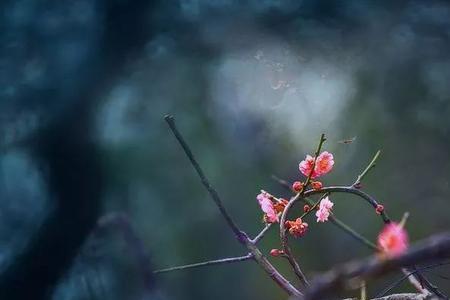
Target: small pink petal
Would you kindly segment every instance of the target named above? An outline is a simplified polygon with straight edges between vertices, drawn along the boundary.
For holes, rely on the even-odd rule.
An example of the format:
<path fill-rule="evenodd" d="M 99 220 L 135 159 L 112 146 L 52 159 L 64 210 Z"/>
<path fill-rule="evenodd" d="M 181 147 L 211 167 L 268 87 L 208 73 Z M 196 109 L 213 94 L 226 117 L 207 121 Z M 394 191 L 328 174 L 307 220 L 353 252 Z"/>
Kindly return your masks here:
<path fill-rule="evenodd" d="M 317 222 L 323 222 L 328 221 L 328 218 L 333 207 L 334 203 L 330 201 L 328 197 L 325 197 L 325 198 L 321 200 L 319 204 L 319 208 L 317 212 L 316 211 Z"/>
<path fill-rule="evenodd" d="M 273 203 L 270 199 L 267 194 L 262 192 L 258 196 L 257 194 L 257 199 L 261 208 L 261 209 L 265 214 L 267 217 L 267 221 L 271 223 L 278 222 L 278 215 L 274 207 Z"/>
<path fill-rule="evenodd" d="M 314 178 L 317 176 L 317 175 L 313 169 L 314 159 L 312 156 L 308 155 L 307 155 L 305 159 L 306 160 L 301 161 L 299 165 L 299 169 L 303 175 L 307 176 L 308 177 L 311 173 L 311 177 Z"/>

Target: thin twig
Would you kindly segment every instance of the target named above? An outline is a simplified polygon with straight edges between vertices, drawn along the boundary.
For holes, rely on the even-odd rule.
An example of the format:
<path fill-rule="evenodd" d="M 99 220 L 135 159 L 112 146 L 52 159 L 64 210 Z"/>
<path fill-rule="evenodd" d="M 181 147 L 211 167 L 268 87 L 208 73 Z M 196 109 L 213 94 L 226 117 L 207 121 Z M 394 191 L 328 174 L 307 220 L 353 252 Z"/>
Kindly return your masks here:
<path fill-rule="evenodd" d="M 270 230 L 270 229 L 274 223 L 267 223 L 264 228 L 254 237 L 251 241 L 253 244 L 257 244 L 264 236 L 266 232 Z"/>
<path fill-rule="evenodd" d="M 174 271 L 183 270 L 208 266 L 215 265 L 226 264 L 245 261 L 253 258 L 253 255 L 250 253 L 246 255 L 238 257 L 226 258 L 219 259 L 196 263 L 184 265 L 156 270 L 153 272 L 154 274 L 163 273 Z"/>
<path fill-rule="evenodd" d="M 324 142 L 326 141 L 325 135 L 323 134 L 321 134 L 320 140 L 316 150 L 313 162 L 311 169 L 311 171 L 308 176 L 304 184 L 304 187 L 302 191 L 306 189 L 310 182 L 314 171 L 317 159 L 319 155 Z"/>
<path fill-rule="evenodd" d="M 360 190 L 350 186 L 351 187 L 343 186 L 327 186 L 329 187 L 324 187 L 319 190 L 317 190 L 311 189 L 304 192 L 304 197 L 306 197 L 325 192 L 336 193 L 347 193 L 357 195 L 368 203 L 374 208 L 376 208 L 379 203 L 370 195 Z M 390 222 L 390 220 L 385 211 L 381 211 L 380 216 L 385 224 Z M 295 201 L 295 202 L 299 200 L 298 197 Z"/>
<path fill-rule="evenodd" d="M 304 212 L 300 217 L 302 220 L 316 209 L 320 204 L 321 200 L 330 195 L 330 193 L 326 193 L 320 197 L 316 202 L 312 204 L 308 211 Z"/>
<path fill-rule="evenodd" d="M 355 187 L 359 185 L 364 177 L 365 177 L 372 168 L 376 166 L 376 162 L 381 152 L 381 150 L 378 150 L 370 162 L 360 175 L 359 174 L 356 180 L 353 184 L 352 186 Z"/>
<path fill-rule="evenodd" d="M 447 297 L 434 285 L 419 271 L 418 272 L 414 272 L 412 277 L 408 276 L 410 283 L 420 291 L 425 293 L 429 293 L 428 289 L 437 296 L 442 298 L 443 297 Z M 365 169 L 358 177 L 352 187 L 358 187 L 364 177 L 376 164 L 376 162 L 381 152 L 382 151 L 378 150 L 369 164 Z M 410 271 L 408 269 L 401 270 L 406 274 Z M 416 266 L 412 266 L 413 270 Z"/>
<path fill-rule="evenodd" d="M 182 136 L 176 127 L 173 116 L 167 115 L 165 119 L 173 133 L 183 149 L 200 178 L 204 186 L 219 209 L 222 215 L 235 235 L 238 242 L 245 246 L 252 255 L 254 260 L 266 273 L 269 277 L 291 296 L 300 296 L 303 294 L 293 286 L 284 276 L 279 273 L 261 252 L 257 246 L 252 241 L 245 232 L 241 231 L 234 221 L 232 219 L 226 210 L 216 190 L 213 188 L 204 174 L 200 166 L 197 162 L 192 152 Z"/>
<path fill-rule="evenodd" d="M 360 242 L 372 250 L 376 250 L 378 249 L 376 245 L 366 238 L 354 230 L 344 222 L 342 221 L 334 215 L 330 215 L 329 219 L 331 223 L 332 223 L 339 228 L 351 236 L 356 240 Z M 286 180 L 281 179 L 278 177 L 274 175 L 272 175 L 272 179 L 279 183 L 282 186 L 288 190 L 292 192 L 294 192 L 291 187 Z M 315 203 L 310 199 L 307 197 L 302 198 L 305 202 L 305 203 L 311 206 Z"/>
<path fill-rule="evenodd" d="M 359 241 L 370 249 L 375 251 L 379 248 L 372 242 L 357 232 L 349 226 L 337 218 L 333 215 L 330 215 L 329 219 L 331 223 L 335 224 L 337 226 L 342 229 L 351 236 L 358 241 Z"/>
<path fill-rule="evenodd" d="M 280 222 L 280 236 L 282 248 L 289 262 L 293 268 L 295 273 L 305 285 L 308 285 L 306 278 L 303 272 L 302 272 L 298 263 L 294 257 L 288 243 L 288 238 L 286 234 L 285 224 L 288 213 L 291 207 L 300 199 L 304 199 L 310 195 L 325 192 L 328 194 L 331 192 L 341 192 L 352 193 L 358 195 L 365 200 L 375 208 L 378 206 L 378 202 L 369 195 L 356 189 L 353 184 L 351 187 L 328 187 L 317 190 L 312 190 L 306 191 L 306 189 L 309 184 L 315 165 L 318 154 L 319 155 L 322 146 L 326 139 L 323 133 L 322 134 L 316 151 L 312 167 L 312 170 L 308 176 L 303 188 L 301 192 L 296 194 L 289 202 L 282 214 Z M 380 151 L 379 150 L 372 160 L 363 172 L 358 177 L 357 182 L 359 183 L 374 165 L 379 155 Z M 389 222 L 389 219 L 384 211 L 380 213 L 382 218 L 385 223 Z M 343 228 L 353 236 L 355 236 L 355 232 L 344 226 Z M 357 239 L 361 241 L 361 236 Z M 280 182 L 284 185 L 286 183 Z M 369 242 L 364 244 L 370 244 Z"/>
<path fill-rule="evenodd" d="M 393 289 L 406 280 L 412 275 L 420 271 L 423 271 L 450 264 L 449 260 L 446 262 L 441 262 L 418 268 L 417 268 L 413 271 L 409 272 L 393 283 L 391 284 L 381 292 L 376 295 L 377 298 L 382 297 L 388 293 Z"/>
<path fill-rule="evenodd" d="M 367 300 L 367 289 L 366 282 L 364 281 L 362 281 L 361 288 L 361 300 Z"/>
<path fill-rule="evenodd" d="M 277 176 L 272 174 L 271 177 L 271 178 L 283 187 L 289 191 L 294 193 L 294 192 L 291 186 L 286 180 L 282 179 Z"/>
<path fill-rule="evenodd" d="M 426 292 L 435 294 L 438 298 L 443 299 L 449 299 L 449 297 L 443 293 L 440 289 L 428 280 L 420 271 L 416 271 L 412 276 L 413 277 L 421 284 L 422 290 L 424 287 Z M 416 270 L 416 266 L 414 264 L 411 269 Z M 407 267 L 405 271 L 409 271 Z"/>
<path fill-rule="evenodd" d="M 335 293 L 349 286 L 350 283 L 356 283 L 360 281 L 381 276 L 403 267 L 407 267 L 416 264 L 428 262 L 450 258 L 450 232 L 433 236 L 410 248 L 403 254 L 392 258 L 380 259 L 377 255 L 373 256 L 368 259 L 358 262 L 352 262 L 334 269 L 318 277 L 311 283 L 311 287 L 306 292 L 304 299 L 310 300 L 321 299 L 332 293 Z"/>
<path fill-rule="evenodd" d="M 174 119 L 172 115 L 166 115 L 165 119 L 173 133 L 176 138 L 183 149 L 186 155 L 200 178 L 202 183 L 219 209 L 226 222 L 240 242 L 243 243 L 242 238 L 242 233 L 225 208 L 222 201 L 219 196 L 216 190 L 212 186 L 198 163 L 189 147 L 180 133 L 176 127 Z"/>
<path fill-rule="evenodd" d="M 427 279 L 424 275 L 419 272 L 413 273 L 414 282 L 410 281 L 418 290 L 422 292 L 424 291 L 423 287 L 425 287 L 438 296 L 445 296 L 440 290 Z M 353 237 L 367 246 L 374 250 L 378 249 L 375 244 L 374 244 L 364 237 L 355 231 L 349 226 L 335 217 L 330 215 L 330 221 L 335 224 Z M 363 171 L 357 178 L 350 188 L 358 190 L 357 188 L 360 184 L 362 180 L 375 165 L 378 158 L 381 152 L 379 149 L 374 156 L 371 161 Z M 292 189 L 286 181 L 274 176 L 271 177 L 278 182 L 283 186 L 288 189 L 292 191 Z M 387 223 L 390 221 L 385 211 L 381 213 L 384 222 Z M 368 197 L 363 197 L 376 208 L 376 201 Z M 302 199 L 311 206 L 313 202 L 306 197 Z M 408 272 L 408 270 L 404 270 L 404 274 Z M 359 196 L 363 196 L 361 193 Z M 419 285 L 416 284 L 417 281 Z"/>
<path fill-rule="evenodd" d="M 322 134 L 319 141 L 315 154 L 312 166 L 311 171 L 308 176 L 301 191 L 294 196 L 289 202 L 285 208 L 282 214 L 280 221 L 280 233 L 281 246 L 286 258 L 292 267 L 296 275 L 300 281 L 303 285 L 308 286 L 308 281 L 304 273 L 301 269 L 297 261 L 294 257 L 288 243 L 288 237 L 286 233 L 285 223 L 287 219 L 287 213 L 292 205 L 292 203 L 296 202 L 298 198 L 303 198 L 306 189 L 309 184 L 314 171 L 315 166 L 317 158 L 321 150 L 322 146 L 326 139 L 324 134 Z"/>

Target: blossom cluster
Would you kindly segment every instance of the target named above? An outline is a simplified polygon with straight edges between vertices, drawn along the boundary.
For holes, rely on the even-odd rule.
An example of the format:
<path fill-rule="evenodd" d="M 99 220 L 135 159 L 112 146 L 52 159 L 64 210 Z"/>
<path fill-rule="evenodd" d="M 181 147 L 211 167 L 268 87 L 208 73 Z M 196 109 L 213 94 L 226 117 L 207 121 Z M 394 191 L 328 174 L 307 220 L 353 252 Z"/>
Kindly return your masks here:
<path fill-rule="evenodd" d="M 315 190 L 321 190 L 323 186 L 322 182 L 317 181 L 318 178 L 328 173 L 333 169 L 334 163 L 334 157 L 330 152 L 324 151 L 316 157 L 308 155 L 299 164 L 299 171 L 306 177 L 305 181 L 295 181 L 292 185 L 292 191 L 298 195 L 303 193 L 309 186 Z M 308 224 L 303 219 L 314 209 L 316 209 L 315 215 L 318 223 L 323 223 L 327 221 L 332 214 L 334 204 L 327 194 L 322 197 L 318 203 L 311 207 L 307 203 L 303 208 L 303 215 L 293 220 L 287 220 L 284 225 L 285 229 L 295 238 L 299 238 L 305 235 L 308 230 Z M 398 255 L 406 251 L 408 244 L 408 236 L 402 225 L 392 222 L 385 226 L 378 236 L 377 242 L 377 246 L 383 257 L 390 257 Z M 276 197 L 263 190 L 256 197 L 264 215 L 263 220 L 267 223 L 275 223 L 280 222 L 280 216 L 289 202 L 285 199 Z M 384 205 L 377 204 L 375 208 L 376 214 L 383 214 L 384 210 Z M 272 249 L 271 256 L 279 256 L 284 255 L 283 250 Z"/>
<path fill-rule="evenodd" d="M 320 202 L 318 211 L 316 212 L 317 222 L 323 222 L 328 221 L 331 211 L 333 207 L 334 203 L 329 200 L 328 196 L 323 199 Z"/>
<path fill-rule="evenodd" d="M 310 181 L 310 177 L 314 179 L 326 174 L 332 170 L 334 163 L 334 158 L 332 154 L 326 151 L 324 151 L 316 158 L 309 155 L 299 164 L 299 169 L 302 174 L 307 177 L 306 182 L 295 181 L 292 186 L 293 191 L 300 194 L 309 185 L 316 190 L 320 190 L 323 186 L 321 182 L 317 181 Z M 282 198 L 277 198 L 267 192 L 262 190 L 256 197 L 261 208 L 264 214 L 263 220 L 267 223 L 274 223 L 279 222 L 279 216 L 283 211 L 288 202 L 288 201 Z M 302 221 L 302 218 L 298 218 L 293 221 L 286 221 L 285 226 L 291 235 L 298 238 L 304 235 L 308 228 L 308 224 Z M 334 204 L 327 196 L 320 201 L 317 212 L 316 211 L 317 222 L 327 222 Z M 311 207 L 305 206 L 304 210 L 306 215 L 309 211 Z"/>

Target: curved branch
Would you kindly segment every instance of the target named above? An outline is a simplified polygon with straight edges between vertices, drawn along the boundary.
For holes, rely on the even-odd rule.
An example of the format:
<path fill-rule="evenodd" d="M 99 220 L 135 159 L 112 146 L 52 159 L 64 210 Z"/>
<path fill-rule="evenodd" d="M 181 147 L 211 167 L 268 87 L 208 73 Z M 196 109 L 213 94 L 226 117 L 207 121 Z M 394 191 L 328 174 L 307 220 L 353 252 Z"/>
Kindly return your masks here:
<path fill-rule="evenodd" d="M 363 199 L 367 202 L 375 209 L 379 203 L 370 195 L 362 191 L 351 186 L 350 187 L 342 186 L 330 186 L 328 187 L 324 187 L 320 190 L 316 190 L 312 189 L 305 192 L 303 197 L 306 197 L 326 192 L 333 193 L 348 193 L 356 195 Z M 385 211 L 382 211 L 380 215 L 384 223 L 389 223 L 390 220 Z M 294 202 L 298 201 L 300 197 L 296 198 L 298 199 L 293 198 Z"/>
<path fill-rule="evenodd" d="M 344 222 L 339 219 L 335 216 L 334 215 L 330 215 L 329 219 L 332 224 L 333 224 L 351 236 L 356 240 L 360 242 L 372 250 L 377 250 L 377 246 L 366 238 L 354 230 Z M 294 192 L 291 187 L 286 180 L 281 179 L 274 175 L 272 175 L 272 179 L 279 183 L 280 185 L 289 191 L 293 193 L 295 193 Z M 305 203 L 311 206 L 315 203 L 310 199 L 306 197 L 303 199 Z"/>
<path fill-rule="evenodd" d="M 334 192 L 349 193 L 354 194 L 360 197 L 370 204 L 372 207 L 377 208 L 378 202 L 374 198 L 364 192 L 353 187 L 335 186 L 325 187 L 319 190 L 313 190 L 315 189 L 308 190 L 302 193 L 298 193 L 295 197 L 292 198 L 286 206 L 282 214 L 280 221 L 280 237 L 282 248 L 289 262 L 293 268 L 295 273 L 304 284 L 307 285 L 307 280 L 305 276 L 301 270 L 299 265 L 295 258 L 293 257 L 292 252 L 288 243 L 288 238 L 286 234 L 285 222 L 286 222 L 289 212 L 293 206 L 295 204 L 302 199 L 306 198 L 306 197 L 325 192 L 327 194 Z M 384 211 L 383 211 L 380 216 L 385 223 L 391 222 Z"/>
<path fill-rule="evenodd" d="M 378 203 L 373 197 L 366 193 L 356 188 L 352 185 L 351 187 L 347 187 L 333 186 L 323 188 L 319 191 L 313 190 L 306 191 L 304 194 L 306 198 L 306 196 L 312 195 L 323 192 L 334 192 L 349 193 L 354 194 L 360 197 L 368 202 L 372 207 L 377 208 Z M 428 292 L 427 289 L 439 297 L 447 297 L 434 285 L 419 271 L 412 274 L 412 278 L 416 279 L 421 285 L 418 290 L 422 292 Z M 385 211 L 382 211 L 380 215 L 384 223 L 389 223 L 390 220 Z M 363 174 L 358 177 L 360 179 L 366 174 L 368 170 L 374 166 L 375 158 L 379 156 L 377 154 Z M 402 272 L 407 273 L 411 271 L 407 269 Z M 416 266 L 412 266 L 413 270 Z M 285 210 L 287 210 L 288 205 Z M 422 288 L 425 287 L 426 289 Z"/>

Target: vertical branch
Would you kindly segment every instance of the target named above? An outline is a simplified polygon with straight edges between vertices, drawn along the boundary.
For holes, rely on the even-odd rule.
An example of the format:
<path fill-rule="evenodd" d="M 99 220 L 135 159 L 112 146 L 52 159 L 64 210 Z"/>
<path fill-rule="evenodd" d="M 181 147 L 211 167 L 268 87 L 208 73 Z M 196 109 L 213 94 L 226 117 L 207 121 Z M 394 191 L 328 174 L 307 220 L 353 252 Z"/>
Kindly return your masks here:
<path fill-rule="evenodd" d="M 314 171 L 317 159 L 317 158 L 319 155 L 323 144 L 326 140 L 325 135 L 323 134 L 321 134 L 320 140 L 317 148 L 315 154 L 314 158 L 313 163 L 310 174 L 308 175 L 307 179 L 304 184 L 304 189 L 303 187 L 302 194 L 309 184 L 311 180 L 312 175 Z"/>
<path fill-rule="evenodd" d="M 290 282 L 279 273 L 261 252 L 253 241 L 249 238 L 245 232 L 241 231 L 228 213 L 219 196 L 216 190 L 212 187 L 195 158 L 192 152 L 182 136 L 176 127 L 173 116 L 167 115 L 165 119 L 176 138 L 182 147 L 201 180 L 204 186 L 219 209 L 226 222 L 235 235 L 238 242 L 247 248 L 252 257 L 256 262 L 269 276 L 272 280 L 291 296 L 300 296 L 303 294 L 295 288 Z"/>
<path fill-rule="evenodd" d="M 301 191 L 294 196 L 289 202 L 289 203 L 285 208 L 282 214 L 280 221 L 280 237 L 282 249 L 284 251 L 285 255 L 293 269 L 295 274 L 299 278 L 300 282 L 306 286 L 308 286 L 308 281 L 305 275 L 301 269 L 297 261 L 294 257 L 290 248 L 288 244 L 288 238 L 286 232 L 285 224 L 287 217 L 287 213 L 294 202 L 295 203 L 299 198 L 303 198 L 305 191 L 311 180 L 312 174 L 313 174 L 317 158 L 321 150 L 323 144 L 326 140 L 325 136 L 326 135 L 322 134 L 319 141 L 316 151 L 311 171 L 308 176 Z"/>
<path fill-rule="evenodd" d="M 183 149 L 186 155 L 200 178 L 203 185 L 206 189 L 217 206 L 228 225 L 235 235 L 240 242 L 243 243 L 243 239 L 241 231 L 228 213 L 224 206 L 222 201 L 219 196 L 217 192 L 212 186 L 209 182 L 200 166 L 196 160 L 192 152 L 182 136 L 176 127 L 174 119 L 172 115 L 166 115 L 164 118 L 168 124 L 174 135 Z"/>

